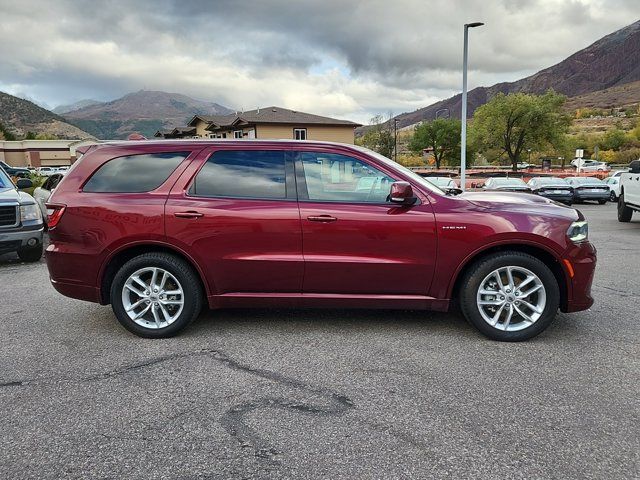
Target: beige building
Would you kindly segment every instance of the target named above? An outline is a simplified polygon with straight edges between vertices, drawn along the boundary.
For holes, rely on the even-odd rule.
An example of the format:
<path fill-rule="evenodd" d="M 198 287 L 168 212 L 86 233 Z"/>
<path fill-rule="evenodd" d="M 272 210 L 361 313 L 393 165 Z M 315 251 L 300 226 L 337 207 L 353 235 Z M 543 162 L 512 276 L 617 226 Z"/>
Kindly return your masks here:
<path fill-rule="evenodd" d="M 196 115 L 189 122 L 187 126 L 156 132 L 155 137 L 172 138 L 213 138 L 236 139 L 273 139 L 316 140 L 346 143 L 354 143 L 354 130 L 361 125 L 354 122 L 315 115 L 274 106 L 230 115 L 212 116 Z"/>
<path fill-rule="evenodd" d="M 75 149 L 83 145 L 96 143 L 95 141 L 87 140 L 36 140 L 8 141 L 0 140 L 0 160 L 12 166 L 21 167 L 31 167 L 35 168 L 43 166 L 67 166 L 73 163 L 77 157 Z"/>

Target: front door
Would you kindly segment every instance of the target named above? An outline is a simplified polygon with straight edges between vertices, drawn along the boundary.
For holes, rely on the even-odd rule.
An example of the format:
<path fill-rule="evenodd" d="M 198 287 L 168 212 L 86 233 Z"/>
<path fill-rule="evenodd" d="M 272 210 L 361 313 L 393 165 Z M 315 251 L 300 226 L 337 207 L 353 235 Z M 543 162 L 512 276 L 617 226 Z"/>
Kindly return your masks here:
<path fill-rule="evenodd" d="M 291 154 L 281 150 L 256 149 L 249 146 L 243 150 L 234 150 L 221 147 L 206 149 L 191 164 L 171 191 L 165 210 L 167 238 L 194 257 L 203 270 L 213 294 L 276 292 L 274 293 L 301 293 L 303 266 L 301 224 L 296 200 L 295 183 Z"/>
<path fill-rule="evenodd" d="M 403 295 L 427 295 L 434 269 L 436 248 L 435 225 L 433 210 L 427 199 L 412 206 L 398 206 L 387 201 L 391 183 L 399 179 L 377 167 L 365 159 L 340 154 L 309 151 L 301 151 L 296 156 L 296 171 L 300 212 L 302 224 L 305 269 L 303 287 L 304 293 Z"/>

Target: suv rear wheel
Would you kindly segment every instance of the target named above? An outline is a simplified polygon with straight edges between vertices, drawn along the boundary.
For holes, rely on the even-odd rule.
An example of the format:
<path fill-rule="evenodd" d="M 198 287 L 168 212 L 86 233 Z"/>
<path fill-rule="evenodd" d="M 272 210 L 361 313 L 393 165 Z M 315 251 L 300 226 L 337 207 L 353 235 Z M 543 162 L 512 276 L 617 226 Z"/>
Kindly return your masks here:
<path fill-rule="evenodd" d="M 188 263 L 174 255 L 159 252 L 143 254 L 128 261 L 118 270 L 111 285 L 110 298 L 113 310 L 119 322 L 128 330 L 139 336 L 149 338 L 163 338 L 175 335 L 193 321 L 201 311 L 203 293 L 198 276 Z"/>
<path fill-rule="evenodd" d="M 40 260 L 43 254 L 43 245 L 41 244 L 35 247 L 28 247 L 20 248 L 17 252 L 18 257 L 24 262 L 36 262 Z"/>
<path fill-rule="evenodd" d="M 460 300 L 463 314 L 479 331 L 491 339 L 503 341 L 522 341 L 533 337 L 545 330 L 555 317 L 559 306 L 559 290 L 557 280 L 548 266 L 533 256 L 519 252 L 505 252 L 485 257 L 472 266 L 465 276 L 461 285 Z"/>
<path fill-rule="evenodd" d="M 618 199 L 618 206 L 617 210 L 618 218 L 619 222 L 630 222 L 633 214 L 633 210 L 629 207 L 628 207 L 624 201 L 624 194 L 622 191 Z"/>

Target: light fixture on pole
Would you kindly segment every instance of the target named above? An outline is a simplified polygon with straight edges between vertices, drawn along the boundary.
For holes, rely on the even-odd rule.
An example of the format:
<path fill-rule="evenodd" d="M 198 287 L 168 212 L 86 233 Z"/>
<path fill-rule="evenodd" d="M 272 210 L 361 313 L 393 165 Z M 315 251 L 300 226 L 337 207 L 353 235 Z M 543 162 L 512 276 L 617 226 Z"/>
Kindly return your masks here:
<path fill-rule="evenodd" d="M 461 124 L 461 181 L 460 188 L 465 191 L 466 173 L 466 134 L 467 112 L 467 74 L 468 52 L 468 29 L 485 25 L 481 22 L 474 22 L 464 25 L 464 35 L 463 58 L 463 82 L 462 101 Z"/>

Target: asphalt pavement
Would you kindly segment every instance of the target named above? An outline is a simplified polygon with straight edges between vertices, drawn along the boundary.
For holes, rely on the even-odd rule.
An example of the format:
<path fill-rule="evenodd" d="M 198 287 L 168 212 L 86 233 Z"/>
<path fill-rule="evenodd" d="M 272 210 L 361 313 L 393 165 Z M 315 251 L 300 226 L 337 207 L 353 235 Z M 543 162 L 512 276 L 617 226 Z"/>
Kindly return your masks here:
<path fill-rule="evenodd" d="M 487 340 L 457 315 L 409 311 L 293 310 L 229 310 L 206 313 L 179 337 L 165 340 L 139 339 L 119 326 L 109 307 L 64 298 L 51 288 L 44 263 L 22 265 L 13 254 L 0 256 L 0 478 L 182 478 L 186 479 L 295 478 L 351 479 L 442 478 L 640 478 L 640 213 L 630 224 L 617 223 L 614 204 L 579 206 L 590 222 L 592 242 L 598 247 L 599 261 L 594 285 L 595 305 L 587 312 L 560 315 L 545 333 L 526 343 L 510 344 Z"/>

